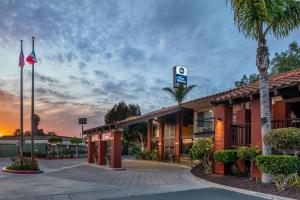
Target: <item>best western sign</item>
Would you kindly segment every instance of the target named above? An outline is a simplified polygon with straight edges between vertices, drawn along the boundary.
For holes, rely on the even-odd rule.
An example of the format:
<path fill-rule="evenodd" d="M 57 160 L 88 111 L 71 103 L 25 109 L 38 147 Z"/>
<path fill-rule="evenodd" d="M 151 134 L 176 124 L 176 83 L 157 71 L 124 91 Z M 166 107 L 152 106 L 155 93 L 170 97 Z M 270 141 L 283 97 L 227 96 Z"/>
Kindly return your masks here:
<path fill-rule="evenodd" d="M 187 85 L 187 77 L 188 71 L 186 67 L 178 65 L 177 65 L 173 67 L 173 87 L 177 87 L 180 83 L 181 84 L 185 86 Z"/>

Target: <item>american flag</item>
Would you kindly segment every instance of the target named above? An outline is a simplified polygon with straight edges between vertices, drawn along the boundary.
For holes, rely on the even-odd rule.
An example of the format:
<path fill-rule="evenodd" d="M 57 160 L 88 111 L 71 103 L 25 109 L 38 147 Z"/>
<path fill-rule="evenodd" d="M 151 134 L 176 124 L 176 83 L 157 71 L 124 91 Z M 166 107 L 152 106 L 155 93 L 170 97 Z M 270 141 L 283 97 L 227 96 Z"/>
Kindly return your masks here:
<path fill-rule="evenodd" d="M 19 58 L 19 65 L 22 69 L 23 68 L 25 64 L 23 50 L 21 46 L 21 50 Z"/>

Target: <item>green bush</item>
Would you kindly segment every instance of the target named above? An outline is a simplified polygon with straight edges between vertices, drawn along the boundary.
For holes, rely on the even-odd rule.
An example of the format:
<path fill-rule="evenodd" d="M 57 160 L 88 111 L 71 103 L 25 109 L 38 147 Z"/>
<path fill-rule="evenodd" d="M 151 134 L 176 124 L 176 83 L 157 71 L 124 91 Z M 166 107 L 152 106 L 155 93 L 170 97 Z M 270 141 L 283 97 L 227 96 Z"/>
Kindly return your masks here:
<path fill-rule="evenodd" d="M 157 151 L 140 151 L 135 154 L 135 159 L 140 160 L 158 160 L 159 158 L 159 152 Z"/>
<path fill-rule="evenodd" d="M 24 159 L 22 160 L 15 160 L 11 165 L 6 167 L 7 169 L 12 170 L 26 170 L 39 171 L 39 169 L 38 164 L 36 160 L 32 161 L 29 159 Z"/>
<path fill-rule="evenodd" d="M 203 138 L 199 139 L 195 142 L 193 144 L 189 154 L 191 158 L 198 167 L 198 163 L 202 163 L 201 164 L 202 167 L 203 165 L 204 173 L 209 174 L 211 173 L 211 162 L 210 157 L 212 154 L 212 139 L 210 138 Z"/>
<path fill-rule="evenodd" d="M 286 153 L 286 150 L 292 150 L 296 156 L 299 150 L 300 152 L 300 128 L 296 128 L 290 127 L 291 128 L 286 128 L 274 129 L 264 136 L 264 143 L 284 153 Z"/>
<path fill-rule="evenodd" d="M 237 154 L 238 158 L 245 160 L 251 161 L 257 157 L 257 156 L 261 154 L 261 150 L 256 148 L 257 147 L 240 147 L 238 150 Z"/>
<path fill-rule="evenodd" d="M 300 159 L 294 156 L 282 155 L 270 155 L 268 156 L 259 156 L 256 158 L 257 164 L 260 170 L 265 173 L 270 174 L 273 176 L 273 180 L 275 183 L 279 191 L 284 190 L 286 186 L 286 184 L 290 181 L 297 179 L 298 175 L 297 174 L 300 170 Z"/>
<path fill-rule="evenodd" d="M 238 151 L 236 150 L 224 150 L 220 151 L 216 151 L 215 154 L 215 158 L 216 160 L 225 164 L 232 165 L 235 163 L 238 158 L 237 155 Z"/>
<path fill-rule="evenodd" d="M 300 171 L 300 161 L 297 157 L 293 156 L 283 155 L 271 155 L 267 156 L 259 156 L 256 158 L 258 166 L 264 173 L 268 173 L 274 175 L 282 174 L 286 175 L 295 173 L 298 171 Z"/>

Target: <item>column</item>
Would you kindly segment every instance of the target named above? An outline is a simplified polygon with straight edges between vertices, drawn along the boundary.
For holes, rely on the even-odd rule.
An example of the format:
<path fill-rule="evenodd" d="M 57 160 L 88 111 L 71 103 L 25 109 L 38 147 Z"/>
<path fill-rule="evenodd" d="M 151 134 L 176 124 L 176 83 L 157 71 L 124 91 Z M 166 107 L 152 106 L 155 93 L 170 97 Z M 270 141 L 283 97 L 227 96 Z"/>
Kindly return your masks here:
<path fill-rule="evenodd" d="M 230 147 L 231 143 L 231 134 L 232 114 L 232 109 L 233 108 L 228 105 L 222 104 L 214 107 L 215 123 L 215 135 L 214 146 L 214 150 L 224 150 Z M 224 174 L 225 170 L 223 163 L 215 161 L 215 173 L 220 174 Z"/>
<path fill-rule="evenodd" d="M 122 131 L 120 130 L 113 130 L 111 134 L 112 134 L 111 147 L 111 167 L 114 168 L 120 168 L 122 167 L 121 162 L 122 147 L 122 143 L 121 139 Z"/>
<path fill-rule="evenodd" d="M 149 119 L 147 125 L 148 125 L 147 134 L 147 150 L 150 151 L 152 150 L 152 144 L 153 128 L 153 119 Z"/>
<path fill-rule="evenodd" d="M 106 141 L 102 141 L 102 136 L 103 135 L 99 134 L 98 150 L 98 164 L 101 165 L 105 165 L 106 163 L 106 150 L 107 148 Z"/>
<path fill-rule="evenodd" d="M 175 150 L 176 162 L 180 162 L 181 147 L 181 143 L 182 127 L 182 112 L 177 112 L 179 113 L 176 113 L 175 132 Z"/>
<path fill-rule="evenodd" d="M 159 119 L 159 157 L 160 161 L 164 161 L 164 123 L 163 119 Z"/>
<path fill-rule="evenodd" d="M 260 98 L 254 98 L 251 103 L 251 146 L 254 146 L 261 149 L 262 147 L 262 140 L 261 125 L 261 121 L 260 104 Z"/>

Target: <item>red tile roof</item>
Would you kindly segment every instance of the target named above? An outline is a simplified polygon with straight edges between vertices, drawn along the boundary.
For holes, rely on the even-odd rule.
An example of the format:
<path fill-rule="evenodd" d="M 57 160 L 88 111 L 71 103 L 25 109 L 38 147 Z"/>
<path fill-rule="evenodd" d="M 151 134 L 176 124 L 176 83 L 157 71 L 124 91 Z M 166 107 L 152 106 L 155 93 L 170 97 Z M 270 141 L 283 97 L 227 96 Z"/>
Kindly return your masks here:
<path fill-rule="evenodd" d="M 300 83 L 300 68 L 294 70 L 276 75 L 270 76 L 269 79 L 269 88 L 270 92 L 276 90 L 274 89 L 279 89 L 292 86 L 297 85 Z M 248 85 L 242 86 L 226 91 L 225 94 L 218 97 L 213 100 L 212 102 L 223 102 L 232 99 L 247 97 L 251 95 L 258 94 L 259 94 L 259 83 L 258 81 L 256 82 Z"/>
<path fill-rule="evenodd" d="M 183 107 L 191 103 L 202 103 L 208 101 L 215 103 L 219 103 L 233 99 L 243 97 L 247 97 L 251 95 L 259 93 L 259 81 L 255 82 L 255 83 L 235 88 L 218 93 L 211 95 L 202 97 L 189 101 L 183 103 L 182 105 Z M 171 114 L 179 111 L 180 109 L 178 105 L 174 105 L 176 106 L 172 106 L 158 110 L 150 112 L 140 116 L 133 117 L 107 125 L 105 125 L 86 130 L 85 133 L 90 133 L 98 131 L 101 129 L 108 127 L 136 123 L 144 121 L 151 119 L 155 117 L 159 117 Z M 270 91 L 281 88 L 282 88 L 300 84 L 300 68 L 294 70 L 269 77 L 269 85 Z"/>

